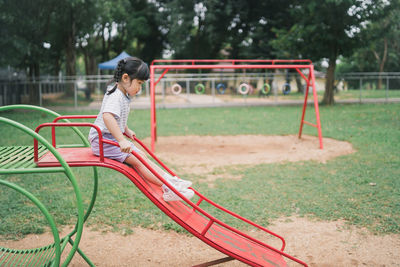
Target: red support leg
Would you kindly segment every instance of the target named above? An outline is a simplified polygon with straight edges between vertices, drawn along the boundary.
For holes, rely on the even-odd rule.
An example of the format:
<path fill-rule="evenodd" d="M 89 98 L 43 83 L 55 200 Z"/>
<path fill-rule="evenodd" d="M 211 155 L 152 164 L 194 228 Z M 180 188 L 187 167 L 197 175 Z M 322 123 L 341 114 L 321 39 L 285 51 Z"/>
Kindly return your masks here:
<path fill-rule="evenodd" d="M 315 81 L 314 68 L 312 64 L 311 69 L 311 74 L 313 91 L 314 103 L 316 117 L 316 121 L 318 132 L 319 141 L 320 145 L 320 149 L 323 149 L 323 145 L 322 134 L 320 118 L 318 102 L 318 99 L 315 85 Z"/>
<path fill-rule="evenodd" d="M 222 263 L 229 261 L 236 259 L 235 258 L 228 256 L 229 257 L 222 258 L 217 260 L 211 261 L 197 265 L 191 266 L 194 267 L 204 267 L 211 266 Z"/>
<path fill-rule="evenodd" d="M 302 76 L 306 81 L 307 85 L 305 91 L 306 89 L 305 95 L 303 107 L 301 121 L 300 123 L 299 136 L 297 137 L 301 138 L 303 126 L 304 124 L 304 120 L 307 104 L 308 94 L 310 83 L 311 78 L 311 74 L 312 70 L 310 68 L 309 71 L 308 79 L 305 79 L 305 77 L 303 74 Z"/>
<path fill-rule="evenodd" d="M 169 70 L 168 68 L 164 70 L 164 71 L 157 81 L 155 83 L 154 67 L 150 65 L 150 80 L 151 100 L 151 150 L 154 154 L 155 150 L 155 143 L 157 139 L 157 135 L 156 116 L 155 93 L 155 88 L 158 83 L 164 76 Z"/>
<path fill-rule="evenodd" d="M 155 85 L 154 81 L 155 77 L 154 74 L 154 70 L 153 66 L 150 66 L 150 84 L 151 104 L 151 151 L 154 152 L 155 150 L 156 130 L 156 115 L 155 96 Z"/>

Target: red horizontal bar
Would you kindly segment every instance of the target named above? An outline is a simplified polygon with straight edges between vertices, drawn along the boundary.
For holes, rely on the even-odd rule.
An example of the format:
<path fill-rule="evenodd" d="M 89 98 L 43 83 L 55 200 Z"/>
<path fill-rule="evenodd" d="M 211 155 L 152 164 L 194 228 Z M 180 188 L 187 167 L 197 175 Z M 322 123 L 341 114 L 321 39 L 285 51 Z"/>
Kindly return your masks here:
<path fill-rule="evenodd" d="M 212 59 L 202 59 L 192 60 L 188 59 L 166 60 L 161 59 L 157 60 L 153 60 L 151 64 L 151 65 L 155 65 L 157 63 L 190 63 L 195 66 L 195 63 L 223 63 L 230 62 L 231 64 L 240 63 L 269 63 L 273 64 L 278 63 L 307 63 L 312 64 L 312 61 L 308 59 L 290 60 L 278 59 L 272 60 L 258 59 L 254 60 L 240 59 L 226 59 L 222 60 Z"/>
<path fill-rule="evenodd" d="M 303 120 L 304 124 L 306 124 L 317 128 L 317 125 Z"/>
<path fill-rule="evenodd" d="M 311 65 L 151 65 L 150 68 L 155 70 L 160 69 L 309 69 L 313 66 Z"/>
<path fill-rule="evenodd" d="M 57 122 L 58 120 L 65 119 L 82 119 L 93 118 L 97 118 L 97 115 L 66 115 L 64 116 L 60 116 L 54 119 L 53 122 Z"/>

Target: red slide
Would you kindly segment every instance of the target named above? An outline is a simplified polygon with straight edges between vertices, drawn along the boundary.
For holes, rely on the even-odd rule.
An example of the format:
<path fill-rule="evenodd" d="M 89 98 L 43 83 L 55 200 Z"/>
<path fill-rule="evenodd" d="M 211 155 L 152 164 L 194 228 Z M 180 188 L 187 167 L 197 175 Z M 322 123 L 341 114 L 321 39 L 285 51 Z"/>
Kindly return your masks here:
<path fill-rule="evenodd" d="M 197 191 L 192 187 L 196 195 L 196 203 L 190 201 L 173 188 L 170 188 L 183 199 L 182 201 L 166 202 L 162 198 L 163 193 L 160 187 L 147 182 L 132 168 L 122 163 L 106 158 L 101 154 L 99 158 L 93 154 L 90 148 L 86 147 L 67 147 L 57 149 L 66 161 L 72 167 L 95 166 L 111 168 L 123 174 L 129 179 L 160 209 L 173 220 L 192 234 L 207 244 L 228 256 L 227 258 L 203 264 L 198 266 L 208 266 L 230 260 L 236 259 L 252 266 L 290 266 L 297 264 L 307 266 L 307 264 L 296 258 L 284 252 L 285 242 L 283 238 L 263 227 L 234 213 L 215 203 Z M 226 213 L 245 223 L 250 225 L 259 230 L 280 239 L 282 244 L 279 249 L 260 241 L 237 229 L 228 225 L 210 214 L 205 209 L 211 207 L 215 210 Z M 48 152 L 39 159 L 36 157 L 38 167 L 60 166 L 58 160 L 54 157 L 52 153 Z M 42 124 L 36 129 L 37 133 L 42 127 L 70 127 L 74 126 L 89 127 L 93 127 L 100 131 L 95 125 L 88 123 L 59 123 L 55 122 Z M 176 175 L 166 166 L 139 140 L 135 138 L 135 141 L 141 145 L 164 169 L 174 175 Z M 136 153 L 131 152 L 145 165 L 162 181 L 166 184 L 164 178 L 157 173 Z M 99 142 L 117 144 L 111 141 L 105 140 L 100 135 Z M 35 142 L 35 147 L 37 150 L 37 142 Z"/>

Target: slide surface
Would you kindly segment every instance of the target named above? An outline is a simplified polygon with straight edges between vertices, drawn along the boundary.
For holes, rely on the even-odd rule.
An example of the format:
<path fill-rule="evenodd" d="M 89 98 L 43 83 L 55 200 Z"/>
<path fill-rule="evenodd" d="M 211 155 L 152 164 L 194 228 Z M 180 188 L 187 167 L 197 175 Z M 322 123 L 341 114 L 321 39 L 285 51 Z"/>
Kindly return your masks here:
<path fill-rule="evenodd" d="M 135 170 L 128 166 L 119 162 L 105 158 L 101 162 L 99 157 L 94 156 L 90 148 L 58 148 L 58 150 L 66 161 L 71 167 L 96 166 L 111 168 L 123 174 L 129 179 L 160 209 L 177 223 L 199 239 L 216 249 L 227 255 L 253 266 L 287 266 L 287 261 L 296 262 L 301 265 L 307 266 L 305 263 L 283 252 L 285 244 L 282 237 L 283 244 L 281 249 L 277 249 L 254 238 L 243 233 L 219 220 L 211 215 L 200 206 L 203 200 L 226 212 L 233 214 L 208 199 L 195 190 L 198 201 L 194 203 L 188 200 L 171 202 L 165 202 L 162 197 L 162 192 L 161 188 L 145 181 Z M 57 160 L 51 153 L 46 153 L 37 163 L 38 167 L 60 166 Z M 271 232 L 260 226 L 256 225 L 258 229 L 264 230 L 269 235 L 279 236 Z M 243 218 L 244 222 L 252 224 L 254 227 L 255 224 Z"/>

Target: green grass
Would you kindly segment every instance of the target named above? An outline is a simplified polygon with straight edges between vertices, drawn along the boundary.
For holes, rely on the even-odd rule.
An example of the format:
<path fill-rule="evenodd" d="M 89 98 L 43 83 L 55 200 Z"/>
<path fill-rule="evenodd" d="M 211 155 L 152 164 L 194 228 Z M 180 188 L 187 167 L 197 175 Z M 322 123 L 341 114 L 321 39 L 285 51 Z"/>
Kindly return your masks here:
<path fill-rule="evenodd" d="M 75 101 L 74 96 L 67 96 L 64 94 L 59 94 L 51 95 L 53 94 L 49 94 L 45 96 L 44 96 L 42 100 L 43 101 L 42 105 L 44 106 L 51 107 L 65 106 L 66 107 L 72 107 L 75 105 Z M 93 101 L 91 100 L 86 99 L 84 92 L 80 91 L 78 91 L 77 96 L 77 105 L 80 106 L 86 106 L 88 105 Z"/>
<path fill-rule="evenodd" d="M 214 170 L 214 174 L 241 175 L 241 180 L 220 179 L 215 182 L 215 188 L 210 188 L 204 183 L 197 182 L 205 176 L 195 173 L 178 173 L 193 180 L 195 188 L 216 202 L 237 213 L 264 226 L 277 217 L 296 215 L 326 220 L 343 219 L 354 225 L 367 228 L 375 233 L 400 233 L 400 104 L 384 104 L 379 105 L 337 105 L 332 107 L 320 106 L 323 136 L 351 142 L 357 152 L 331 160 L 324 164 L 313 161 L 291 163 L 261 164 L 254 166 L 231 166 Z M 231 135 L 252 134 L 275 135 L 297 134 L 302 107 L 280 107 L 178 109 L 162 109 L 157 111 L 158 133 L 163 136 L 184 135 Z M 160 211 L 126 178 L 112 170 L 100 169 L 100 183 L 97 203 L 88 224 L 94 228 L 129 233 L 132 227 L 139 226 L 155 229 L 165 229 L 182 230 Z M 48 206 L 60 226 L 75 223 L 74 196 L 66 178 L 59 175 L 6 176 L 5 178 L 21 185 L 36 195 Z M 26 201 L 13 192 L 0 188 L 0 235 L 6 238 L 19 238 L 18 234 L 38 233 L 46 230 L 40 217 Z M 136 110 L 130 116 L 129 126 L 142 138 L 149 136 L 149 110 Z M 17 120 L 33 128 L 51 118 L 36 113 L 8 112 L 0 115 Z M 88 205 L 92 188 L 91 168 L 73 168 L 84 195 L 84 202 Z M 32 144 L 31 138 L 15 132 L 11 128 L 1 125 L 2 138 L 1 145 Z M 77 141 L 67 129 L 57 131 L 59 142 L 72 143 Z M 218 217 L 242 229 L 242 224 L 213 210 Z M 305 125 L 304 134 L 316 135 L 316 129 Z M 313 109 L 309 108 L 306 115 L 308 121 L 315 121 Z M 49 131 L 43 131 L 44 136 L 49 136 Z M 65 115 L 73 112 L 60 112 Z"/>
<path fill-rule="evenodd" d="M 362 89 L 361 92 L 361 97 L 362 99 L 385 98 L 399 98 L 400 96 L 400 90 L 388 90 L 388 91 L 384 89 L 379 90 L 375 89 Z M 354 90 L 340 91 L 336 92 L 335 95 L 335 99 L 339 100 L 344 99 L 359 99 L 360 97 L 360 90 L 358 89 L 352 89 Z"/>

